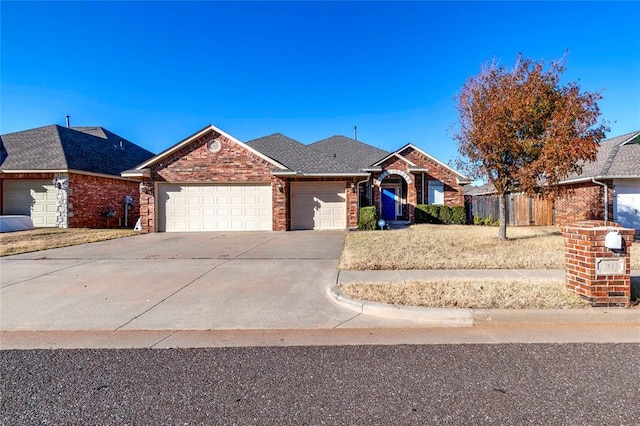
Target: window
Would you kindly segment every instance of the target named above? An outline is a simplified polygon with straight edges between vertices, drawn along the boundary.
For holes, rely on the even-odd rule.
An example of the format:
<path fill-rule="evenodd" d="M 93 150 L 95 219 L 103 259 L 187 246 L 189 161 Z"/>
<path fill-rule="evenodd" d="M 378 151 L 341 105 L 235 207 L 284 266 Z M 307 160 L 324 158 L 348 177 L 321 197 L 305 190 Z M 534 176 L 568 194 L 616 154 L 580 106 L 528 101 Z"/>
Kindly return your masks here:
<path fill-rule="evenodd" d="M 444 205 L 444 183 L 440 181 L 434 180 L 429 180 L 428 183 L 428 204 Z"/>

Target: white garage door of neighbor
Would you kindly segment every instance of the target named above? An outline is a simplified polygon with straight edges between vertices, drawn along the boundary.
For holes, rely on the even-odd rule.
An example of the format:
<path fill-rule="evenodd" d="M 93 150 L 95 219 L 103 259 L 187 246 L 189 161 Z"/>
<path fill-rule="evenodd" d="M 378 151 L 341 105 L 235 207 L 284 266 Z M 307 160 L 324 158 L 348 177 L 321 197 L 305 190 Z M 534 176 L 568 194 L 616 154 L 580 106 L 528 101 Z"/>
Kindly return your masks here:
<path fill-rule="evenodd" d="M 24 215 L 31 216 L 34 227 L 56 227 L 56 198 L 57 192 L 51 180 L 36 180 L 30 179 L 26 180 L 12 179 L 8 179 L 3 182 L 3 215 Z"/>
<path fill-rule="evenodd" d="M 272 230 L 272 196 L 271 185 L 196 185 L 162 184 L 159 188 L 159 204 L 158 227 L 159 231 L 173 232 L 220 231 Z"/>
<path fill-rule="evenodd" d="M 627 228 L 640 230 L 640 180 L 633 180 L 625 184 L 623 183 L 616 183 L 615 186 L 614 209 L 614 215 L 616 222 Z"/>
<path fill-rule="evenodd" d="M 292 182 L 291 195 L 292 229 L 346 229 L 346 203 L 345 182 Z"/>

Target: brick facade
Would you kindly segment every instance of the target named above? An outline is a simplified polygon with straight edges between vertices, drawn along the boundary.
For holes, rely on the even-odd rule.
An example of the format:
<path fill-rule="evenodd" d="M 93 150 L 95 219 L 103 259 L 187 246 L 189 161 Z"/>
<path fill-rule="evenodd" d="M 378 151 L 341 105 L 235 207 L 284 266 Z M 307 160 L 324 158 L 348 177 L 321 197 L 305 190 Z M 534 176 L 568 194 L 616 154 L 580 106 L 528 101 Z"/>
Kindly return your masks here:
<path fill-rule="evenodd" d="M 613 222 L 595 221 L 582 221 L 561 227 L 563 236 L 565 253 L 565 284 L 568 289 L 586 299 L 594 306 L 608 307 L 613 306 L 628 306 L 630 302 L 630 251 L 635 230 L 622 228 Z M 597 259 L 611 259 L 623 263 L 622 271 L 613 273 L 598 273 L 597 264 Z M 624 248 L 618 252 L 605 247 L 605 237 L 610 230 L 616 230 L 621 234 Z"/>
<path fill-rule="evenodd" d="M 283 231 L 289 228 L 287 211 L 289 203 L 288 199 L 289 189 L 286 181 L 271 174 L 273 164 L 225 137 L 215 132 L 210 132 L 195 140 L 174 152 L 151 167 L 151 178 L 144 181 L 140 184 L 140 209 L 142 232 L 152 232 L 156 230 L 155 216 L 157 212 L 155 196 L 155 182 L 184 183 L 222 183 L 261 183 L 270 182 L 272 188 L 273 220 L 272 230 Z M 221 145 L 220 151 L 214 153 L 209 150 L 208 143 L 218 139 Z"/>
<path fill-rule="evenodd" d="M 139 216 L 140 208 L 138 182 L 120 179 L 115 179 L 99 176 L 70 173 L 69 178 L 68 213 L 68 226 L 72 228 L 103 228 L 125 226 L 125 209 L 124 198 L 127 194 L 133 198 L 133 204 L 128 208 L 127 227 L 133 227 Z M 110 219 L 100 214 L 108 210 L 113 210 L 115 216 Z"/>
<path fill-rule="evenodd" d="M 401 153 L 404 157 L 418 166 L 427 170 L 424 177 L 425 181 L 425 192 L 427 191 L 427 182 L 430 180 L 437 180 L 444 183 L 444 205 L 451 206 L 464 206 L 464 196 L 463 185 L 458 184 L 456 174 L 446 167 L 439 163 L 427 157 L 412 147 L 409 147 Z M 418 203 L 420 203 L 422 199 L 421 193 L 422 189 L 422 173 L 417 172 L 415 182 Z M 428 203 L 427 194 L 425 193 L 425 204 Z"/>
<path fill-rule="evenodd" d="M 428 170 L 424 172 L 412 172 L 407 162 L 396 156 L 389 157 L 385 162 L 381 163 L 382 172 L 374 173 L 372 177 L 377 180 L 382 176 L 399 176 L 403 177 L 402 190 L 402 219 L 413 222 L 415 218 L 415 206 L 424 200 L 425 204 L 431 203 L 428 199 L 428 181 L 435 180 L 444 182 L 444 206 L 464 206 L 464 200 L 463 185 L 458 184 L 456 174 L 446 167 L 426 156 L 410 146 L 399 153 L 405 158 L 420 168 Z M 373 202 L 380 215 L 381 213 L 381 190 L 379 185 L 373 185 Z M 423 187 L 425 192 L 423 199 Z M 384 180 L 380 183 L 384 185 Z"/>
<path fill-rule="evenodd" d="M 52 181 L 56 175 L 63 175 L 69 179 L 67 206 L 67 226 L 71 228 L 102 228 L 124 226 L 124 195 L 132 196 L 134 203 L 129 209 L 128 226 L 133 227 L 139 215 L 138 182 L 123 179 L 74 173 L 12 173 L 0 179 L 0 200 L 3 200 L 2 188 L 4 179 L 44 179 Z M 115 216 L 109 219 L 99 214 L 109 208 L 113 209 Z M 1 212 L 4 206 L 0 206 Z"/>
<path fill-rule="evenodd" d="M 556 197 L 554 202 L 555 218 L 554 222 L 558 226 L 562 226 L 580 221 L 591 220 L 604 220 L 604 187 L 590 182 L 585 182 L 564 187 L 562 193 Z M 608 195 L 608 201 L 609 219 L 613 218 L 613 199 L 614 193 L 612 181 L 602 181 L 609 186 Z"/>

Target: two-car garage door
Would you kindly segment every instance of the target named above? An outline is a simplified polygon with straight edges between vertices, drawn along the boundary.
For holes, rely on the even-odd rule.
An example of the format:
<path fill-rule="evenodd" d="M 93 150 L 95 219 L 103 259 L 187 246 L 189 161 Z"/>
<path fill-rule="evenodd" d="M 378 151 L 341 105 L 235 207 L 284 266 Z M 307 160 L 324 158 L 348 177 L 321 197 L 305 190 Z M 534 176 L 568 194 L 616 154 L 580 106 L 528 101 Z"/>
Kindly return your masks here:
<path fill-rule="evenodd" d="M 272 193 L 270 184 L 260 185 L 199 185 L 177 184 L 161 184 L 158 188 L 159 197 L 158 230 L 170 232 L 217 231 L 272 230 Z"/>

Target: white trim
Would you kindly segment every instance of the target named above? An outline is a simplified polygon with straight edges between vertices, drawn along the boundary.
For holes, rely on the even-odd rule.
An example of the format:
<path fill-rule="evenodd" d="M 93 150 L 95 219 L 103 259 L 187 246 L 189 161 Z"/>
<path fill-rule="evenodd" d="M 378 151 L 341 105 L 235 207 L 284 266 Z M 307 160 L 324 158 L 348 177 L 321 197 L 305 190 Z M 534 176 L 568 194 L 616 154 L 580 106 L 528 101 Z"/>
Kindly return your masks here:
<path fill-rule="evenodd" d="M 213 125 L 211 124 L 164 151 L 136 167 L 135 169 L 142 169 L 151 166 L 174 152 L 189 144 L 195 140 L 203 136 L 211 131 L 215 132 L 225 137 L 255 155 L 277 167 L 283 169 L 288 169 L 287 167 L 266 156 Z"/>
<path fill-rule="evenodd" d="M 294 171 L 277 171 L 270 173 L 274 176 L 293 176 L 298 175 L 298 173 Z"/>
<path fill-rule="evenodd" d="M 592 179 L 602 180 L 603 179 L 640 179 L 640 175 L 633 176 L 625 176 L 613 175 L 609 176 L 605 175 L 598 175 L 598 176 L 579 178 L 568 180 L 559 181 L 557 184 L 560 185 L 585 182 L 591 182 Z"/>
<path fill-rule="evenodd" d="M 412 148 L 419 152 L 433 161 L 446 168 L 462 178 L 461 182 L 462 181 L 471 181 L 470 178 L 457 171 L 441 161 L 430 155 L 416 146 L 411 143 L 409 143 L 395 152 L 401 152 L 408 148 Z"/>
<path fill-rule="evenodd" d="M 26 173 L 41 174 L 71 173 L 76 174 L 114 179 L 135 182 L 139 181 L 138 180 L 125 177 L 121 175 L 114 175 L 99 173 L 85 171 L 74 169 L 57 169 L 55 170 L 11 170 L 9 171 L 5 170 L 1 171 L 0 175 L 5 175 Z M 33 179 L 39 179 L 38 177 Z M 30 178 L 24 178 L 27 179 L 32 179 Z"/>
<path fill-rule="evenodd" d="M 394 152 L 390 154 L 381 160 L 380 160 L 372 165 L 375 166 L 379 165 L 384 162 L 388 159 L 394 156 L 398 158 L 412 166 L 417 167 L 419 167 L 417 165 L 398 153 L 400 151 L 394 151 Z"/>
<path fill-rule="evenodd" d="M 2 174 L 33 173 L 66 173 L 70 170 L 66 169 L 49 169 L 45 170 L 39 169 L 40 170 L 35 169 L 33 170 L 27 169 L 23 169 L 25 170 L 0 170 L 1 175 Z"/>
<path fill-rule="evenodd" d="M 141 170 L 133 171 L 128 173 L 124 172 L 121 173 L 121 176 L 126 177 L 150 177 L 150 170 L 148 169 L 139 169 Z"/>
<path fill-rule="evenodd" d="M 394 174 L 395 175 L 399 175 L 404 178 L 408 185 L 412 183 L 411 177 L 405 172 L 401 170 L 394 169 L 390 169 L 385 171 L 379 176 L 373 180 L 373 184 L 380 187 L 383 180 L 390 175 Z"/>
<path fill-rule="evenodd" d="M 371 175 L 368 173 L 307 173 L 309 174 L 301 173 L 295 173 L 296 176 L 303 177 L 355 177 L 360 176 L 367 177 Z M 278 172 L 274 172 L 273 175 L 278 175 Z"/>
<path fill-rule="evenodd" d="M 632 141 L 633 140 L 640 135 L 640 130 L 639 132 L 635 132 L 631 137 L 620 144 L 619 146 L 625 145 Z M 603 142 L 605 142 L 604 140 Z"/>

